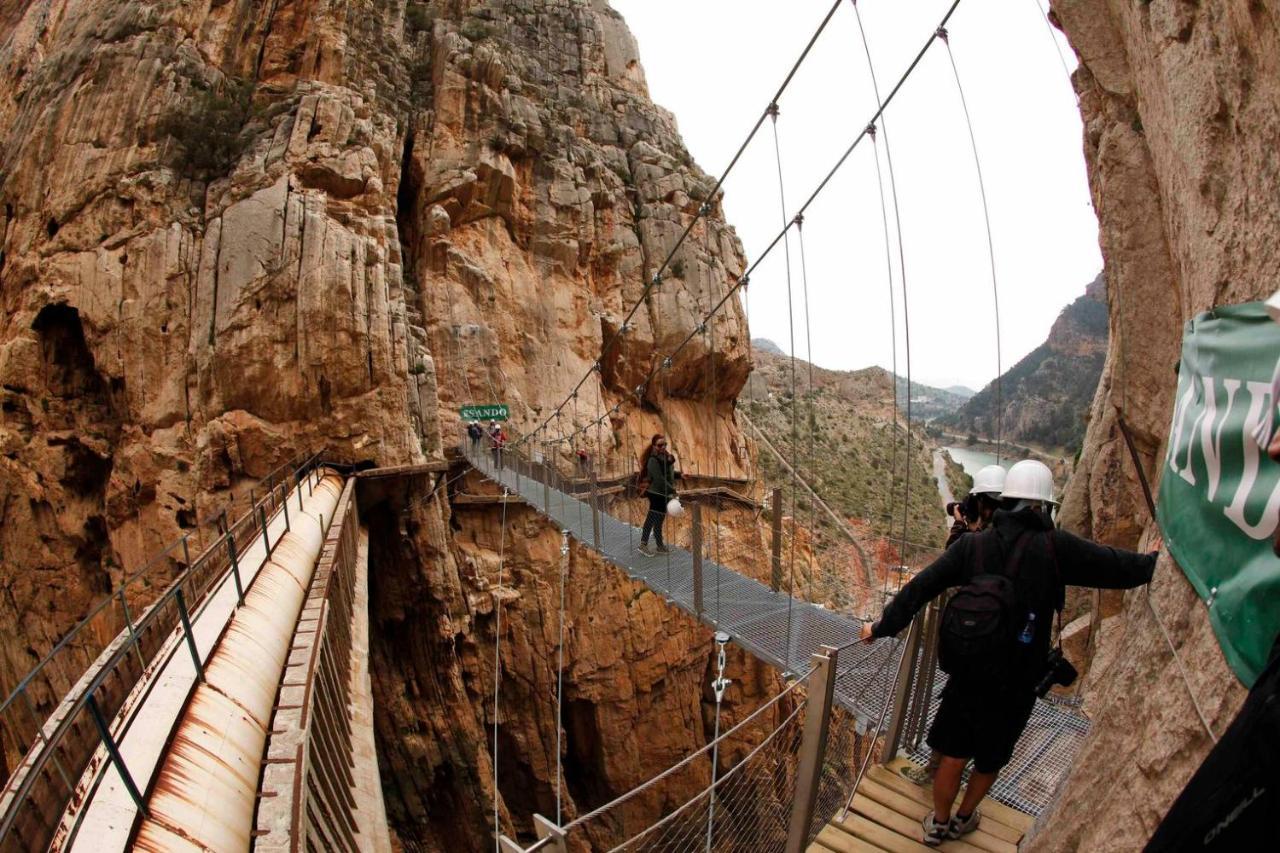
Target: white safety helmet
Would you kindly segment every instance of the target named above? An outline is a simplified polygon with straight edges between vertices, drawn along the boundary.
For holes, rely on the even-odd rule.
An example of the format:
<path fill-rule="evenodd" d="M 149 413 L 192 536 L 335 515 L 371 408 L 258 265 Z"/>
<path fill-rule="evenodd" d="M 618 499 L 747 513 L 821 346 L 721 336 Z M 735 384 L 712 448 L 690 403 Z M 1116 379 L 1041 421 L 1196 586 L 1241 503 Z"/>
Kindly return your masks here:
<path fill-rule="evenodd" d="M 1040 461 L 1028 459 L 1019 462 L 1012 466 L 1006 475 L 1002 497 L 1006 499 L 1018 499 L 1034 501 L 1042 501 L 1056 504 L 1053 494 L 1053 476 L 1049 468 Z"/>
<path fill-rule="evenodd" d="M 970 490 L 970 494 L 985 494 L 1000 497 L 1005 488 L 1006 478 L 1006 471 L 1002 465 L 993 464 L 984 467 L 977 472 L 973 479 L 973 485 Z"/>

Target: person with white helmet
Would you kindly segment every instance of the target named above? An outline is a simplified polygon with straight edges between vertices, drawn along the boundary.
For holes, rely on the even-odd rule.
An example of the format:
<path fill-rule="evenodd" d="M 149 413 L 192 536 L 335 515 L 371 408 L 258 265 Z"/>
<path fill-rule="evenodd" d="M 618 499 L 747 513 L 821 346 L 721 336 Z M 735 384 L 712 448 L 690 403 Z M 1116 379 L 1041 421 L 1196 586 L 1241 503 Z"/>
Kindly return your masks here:
<path fill-rule="evenodd" d="M 1055 528 L 1050 514 L 1055 504 L 1051 471 L 1037 460 L 1024 460 L 1011 467 L 1003 484 L 1002 504 L 986 530 L 965 536 L 901 589 L 885 608 L 879 622 L 863 624 L 863 641 L 899 634 L 925 605 L 949 588 L 959 587 L 943 609 L 939 632 L 939 666 L 950 675 L 926 742 L 941 756 L 933 784 L 934 810 L 923 820 L 924 842 L 932 847 L 974 831 L 980 822 L 978 807 L 1006 762 L 1028 721 L 1037 695 L 1043 695 L 1055 684 L 1069 684 L 1076 675 L 1058 648 L 1051 653 L 1052 616 L 1064 606 L 1066 585 L 1116 589 L 1134 588 L 1150 581 L 1157 554 L 1139 554 L 1099 545 Z M 975 766 L 959 807 L 952 813 L 965 765 L 971 758 Z"/>
<path fill-rule="evenodd" d="M 945 547 L 949 548 L 963 535 L 985 529 L 990 523 L 995 511 L 999 508 L 1006 475 L 1005 469 L 1001 465 L 993 464 L 980 469 L 973 479 L 973 484 L 966 499 L 947 506 L 949 513 L 955 519 Z"/>
<path fill-rule="evenodd" d="M 470 420 L 467 426 L 467 434 L 469 438 L 472 452 L 474 453 L 478 452 L 481 440 L 484 434 L 484 430 L 480 426 L 476 420 Z"/>

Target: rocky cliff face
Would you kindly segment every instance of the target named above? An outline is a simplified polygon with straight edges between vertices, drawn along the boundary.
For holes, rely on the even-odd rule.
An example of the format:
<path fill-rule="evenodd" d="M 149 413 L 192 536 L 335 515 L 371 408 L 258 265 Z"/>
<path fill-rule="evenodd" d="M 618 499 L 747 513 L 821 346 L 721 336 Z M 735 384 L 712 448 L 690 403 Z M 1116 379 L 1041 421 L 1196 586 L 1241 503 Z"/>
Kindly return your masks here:
<path fill-rule="evenodd" d="M 618 407 L 598 450 L 628 456 L 655 430 L 670 433 L 686 463 L 743 477 L 750 463 L 733 418 L 733 401 L 748 372 L 746 325 L 736 299 L 680 353 L 661 382 L 636 391 L 641 378 L 691 332 L 743 267 L 742 249 L 667 113 L 649 101 L 634 39 L 604 0 L 357 0 L 0 2 L 0 376 L 4 412 L 0 430 L 0 687 L 6 691 L 80 615 L 164 542 L 209 520 L 229 497 L 298 450 L 324 448 L 347 461 L 391 465 L 436 456 L 457 441 L 457 404 L 507 401 L 517 431 L 541 421 L 587 370 L 697 210 L 707 208 L 661 283 L 556 431 Z M 432 646 L 410 682 L 472 678 L 477 696 L 491 670 L 456 665 L 455 648 L 477 643 L 493 596 L 489 583 L 457 569 L 497 516 L 438 508 L 427 538 L 413 541 L 406 571 L 428 585 L 374 588 L 384 628 L 408 614 L 431 619 L 374 640 L 378 655 Z M 672 756 L 702 743 L 697 678 L 711 649 L 708 636 L 650 603 L 630 626 L 636 642 L 608 650 L 617 660 L 582 663 L 605 683 L 574 713 L 586 719 L 597 700 L 614 708 L 593 725 L 644 732 L 678 705 L 693 722 L 667 733 Z M 433 773 L 480 773 L 486 740 L 464 702 L 427 702 L 421 694 L 409 714 L 377 721 L 386 739 L 403 738 L 431 714 L 443 737 L 431 750 L 462 749 L 466 757 L 427 765 Z M 532 653 L 509 664 L 518 681 L 544 662 L 545 627 L 517 601 L 508 640 Z M 523 522 L 506 546 L 526 556 L 532 577 L 557 572 L 545 529 Z M 404 842 L 413 844 L 427 798 L 390 796 Z M 638 764 L 606 774 L 609 785 L 633 782 L 648 768 Z M 546 736 L 548 708 L 511 737 Z M 679 678 L 640 661 L 661 652 Z M 546 761 L 530 759 L 529 778 L 546 779 Z M 660 703 L 642 699 L 658 689 L 675 691 Z"/>
<path fill-rule="evenodd" d="M 1085 150 L 1106 264 L 1111 340 L 1079 467 L 1062 512 L 1068 525 L 1104 541 L 1134 547 L 1153 530 L 1133 468 L 1116 427 L 1118 409 L 1133 433 L 1148 475 L 1157 477 L 1170 415 L 1182 322 L 1213 305 L 1261 298 L 1274 289 L 1280 260 L 1280 197 L 1270 190 L 1280 173 L 1280 155 L 1272 143 L 1280 129 L 1280 45 L 1276 27 L 1280 6 L 1268 0 L 1239 0 L 1210 4 L 1163 0 L 1137 4 L 1107 0 L 1054 0 L 1051 7 L 1082 61 L 1074 80 L 1085 124 Z M 1139 590 L 1112 604 L 1119 615 L 1102 622 L 1091 692 L 1094 733 L 1078 759 L 1061 802 L 1042 828 L 1033 850 L 1130 850 L 1140 847 L 1211 745 L 1195 714 L 1187 691 L 1194 690 L 1218 733 L 1227 725 L 1245 695 L 1222 658 L 1201 603 L 1167 555 L 1159 564 L 1151 592 L 1191 676 L 1185 685 Z"/>
<path fill-rule="evenodd" d="M 1079 298 L 1062 310 L 1044 342 L 1003 374 L 1000 380 L 999 399 L 994 381 L 962 405 L 954 414 L 939 419 L 940 424 L 955 431 L 995 437 L 998 412 L 1004 440 L 1063 450 L 1071 454 L 1080 448 L 1085 430 L 1084 414 L 1095 394 L 1107 347 L 1106 285 L 1100 274 Z"/>

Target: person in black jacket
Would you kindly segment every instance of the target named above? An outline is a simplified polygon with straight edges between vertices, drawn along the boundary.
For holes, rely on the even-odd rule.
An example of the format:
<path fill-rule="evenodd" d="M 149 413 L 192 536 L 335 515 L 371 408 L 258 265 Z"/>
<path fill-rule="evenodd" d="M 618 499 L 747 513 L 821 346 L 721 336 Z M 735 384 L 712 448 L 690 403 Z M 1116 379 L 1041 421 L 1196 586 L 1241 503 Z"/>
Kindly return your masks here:
<path fill-rule="evenodd" d="M 941 758 L 933 784 L 934 811 L 924 819 L 925 843 L 933 846 L 975 830 L 980 819 L 977 807 L 1012 754 L 1015 745 L 1029 719 L 1036 698 L 1034 688 L 1043 676 L 1050 646 L 1052 615 L 1064 605 L 1066 585 L 1125 590 L 1150 582 L 1157 554 L 1138 554 L 1093 543 L 1054 527 L 1049 513 L 1052 505 L 1052 475 L 1043 464 L 1028 460 L 1011 469 L 1005 499 L 1010 508 L 996 512 L 990 529 L 964 536 L 912 580 L 888 603 L 879 621 L 863 625 L 862 640 L 894 636 L 909 625 L 915 614 L 946 589 L 964 585 L 979 573 L 1012 576 L 1022 634 L 1011 651 L 1009 669 L 980 684 L 953 676 L 948 680 L 927 743 Z M 975 763 L 963 800 L 953 818 L 952 809 L 967 760 Z M 1036 489 L 1020 488 L 1027 478 L 1014 476 L 1020 465 L 1040 483 Z M 1021 548 L 1014 572 L 1007 571 L 1016 546 Z"/>
<path fill-rule="evenodd" d="M 668 553 L 663 538 L 663 526 L 666 516 L 668 502 L 676 496 L 675 480 L 679 476 L 675 469 L 675 458 L 668 450 L 668 444 L 665 436 L 658 434 L 653 436 L 642 457 L 642 469 L 647 482 L 646 495 L 649 501 L 649 507 L 642 529 L 640 551 L 650 557 L 655 553 L 648 545 L 651 533 L 656 544 L 656 553 Z"/>

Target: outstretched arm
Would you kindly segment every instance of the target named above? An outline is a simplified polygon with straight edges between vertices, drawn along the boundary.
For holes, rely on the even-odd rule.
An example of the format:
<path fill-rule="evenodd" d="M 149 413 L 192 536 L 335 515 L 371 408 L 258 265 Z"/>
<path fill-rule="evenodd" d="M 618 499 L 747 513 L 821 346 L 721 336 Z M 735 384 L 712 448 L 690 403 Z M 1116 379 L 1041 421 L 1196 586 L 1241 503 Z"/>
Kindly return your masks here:
<path fill-rule="evenodd" d="M 1151 580 L 1158 552 L 1142 554 L 1098 544 L 1065 531 L 1054 531 L 1053 543 L 1063 584 L 1106 589 L 1130 589 L 1147 583 Z"/>
<path fill-rule="evenodd" d="M 872 628 L 870 636 L 875 638 L 893 636 L 907 626 L 916 613 L 930 601 L 946 589 L 962 582 L 964 565 L 975 537 L 966 536 L 952 547 L 947 549 L 929 566 L 903 587 L 885 608 L 880 620 Z"/>

